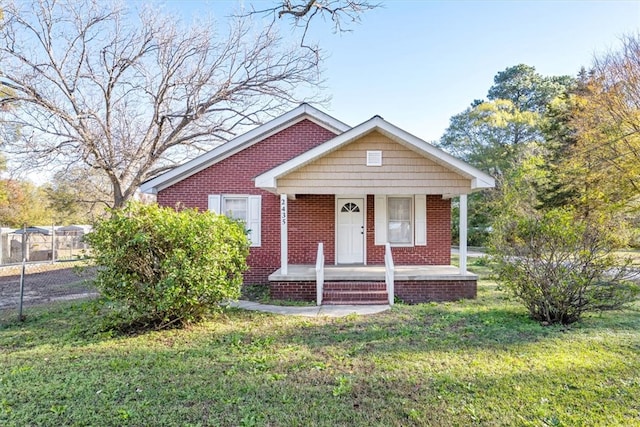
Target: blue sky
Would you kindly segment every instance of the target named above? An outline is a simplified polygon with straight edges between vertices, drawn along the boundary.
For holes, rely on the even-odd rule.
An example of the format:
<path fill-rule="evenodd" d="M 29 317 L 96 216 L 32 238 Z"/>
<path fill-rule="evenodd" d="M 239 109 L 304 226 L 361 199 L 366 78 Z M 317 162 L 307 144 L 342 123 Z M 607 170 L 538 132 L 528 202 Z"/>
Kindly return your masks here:
<path fill-rule="evenodd" d="M 424 1 L 382 0 L 383 7 L 366 13 L 359 24 L 352 25 L 350 33 L 334 34 L 328 25 L 319 22 L 312 33 L 327 55 L 324 65 L 325 94 L 331 96 L 331 102 L 323 110 L 350 125 L 355 125 L 377 114 L 421 138 L 429 141 L 438 140 L 446 128 L 451 116 L 462 111 L 475 99 L 484 98 L 495 74 L 507 67 L 521 63 L 533 66 L 543 75 L 575 75 L 582 66 L 589 66 L 595 54 L 618 48 L 620 35 L 640 31 L 640 1 Z M 167 9 L 180 11 L 186 20 L 203 13 L 212 12 L 220 22 L 240 4 L 236 1 L 191 1 L 166 1 Z M 272 3 L 244 0 L 258 8 Z"/>

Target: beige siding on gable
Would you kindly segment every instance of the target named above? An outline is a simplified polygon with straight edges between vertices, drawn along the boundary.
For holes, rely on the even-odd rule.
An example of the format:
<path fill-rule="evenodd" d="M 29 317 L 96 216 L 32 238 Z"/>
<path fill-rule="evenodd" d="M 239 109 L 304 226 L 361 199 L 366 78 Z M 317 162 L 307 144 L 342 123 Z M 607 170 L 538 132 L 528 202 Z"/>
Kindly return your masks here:
<path fill-rule="evenodd" d="M 277 184 L 279 192 L 290 194 L 373 194 L 465 194 L 470 192 L 471 184 L 470 180 L 409 149 L 378 132 L 373 132 L 285 176 L 278 179 Z M 366 150 L 382 150 L 382 166 L 366 166 Z"/>

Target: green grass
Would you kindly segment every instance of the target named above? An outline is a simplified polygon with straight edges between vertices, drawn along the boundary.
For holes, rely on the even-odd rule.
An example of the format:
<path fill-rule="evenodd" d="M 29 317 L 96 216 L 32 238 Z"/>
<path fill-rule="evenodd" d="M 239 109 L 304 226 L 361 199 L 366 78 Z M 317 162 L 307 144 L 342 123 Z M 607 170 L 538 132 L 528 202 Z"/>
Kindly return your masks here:
<path fill-rule="evenodd" d="M 554 426 L 640 426 L 640 307 L 589 317 L 571 328 L 544 327 L 528 319 L 523 309 L 504 298 L 491 281 L 481 281 L 478 300 L 444 304 L 396 305 L 391 311 L 372 316 L 351 316 L 339 319 L 288 317 L 233 309 L 191 328 L 121 337 L 95 332 L 96 321 L 90 302 L 57 304 L 33 309 L 24 324 L 0 316 L 0 426 L 123 425 L 199 426 L 212 425 L 247 426 L 372 425 L 389 426 L 420 425 L 443 426 L 491 425 Z"/>

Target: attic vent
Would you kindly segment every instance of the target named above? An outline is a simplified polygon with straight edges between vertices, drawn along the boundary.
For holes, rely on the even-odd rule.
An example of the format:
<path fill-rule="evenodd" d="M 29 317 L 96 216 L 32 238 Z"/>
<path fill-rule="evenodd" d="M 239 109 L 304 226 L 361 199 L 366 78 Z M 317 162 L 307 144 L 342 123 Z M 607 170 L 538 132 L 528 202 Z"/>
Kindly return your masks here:
<path fill-rule="evenodd" d="M 382 151 L 376 150 L 378 151 L 367 151 L 366 165 L 369 166 L 382 166 Z"/>

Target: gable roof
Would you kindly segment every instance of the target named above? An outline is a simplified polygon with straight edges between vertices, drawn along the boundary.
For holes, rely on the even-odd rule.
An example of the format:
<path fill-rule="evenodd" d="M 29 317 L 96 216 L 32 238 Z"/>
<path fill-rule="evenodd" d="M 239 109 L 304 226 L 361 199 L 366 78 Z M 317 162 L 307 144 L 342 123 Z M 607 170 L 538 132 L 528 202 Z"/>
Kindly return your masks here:
<path fill-rule="evenodd" d="M 494 178 L 474 167 L 456 158 L 436 147 L 395 126 L 378 116 L 374 117 L 349 130 L 260 175 L 255 178 L 255 186 L 275 193 L 277 188 L 277 179 L 286 175 L 356 140 L 373 131 L 378 131 L 392 140 L 413 150 L 441 165 L 471 180 L 471 190 L 495 187 Z"/>
<path fill-rule="evenodd" d="M 141 184 L 140 189 L 143 193 L 153 194 L 205 169 L 212 165 L 221 161 L 300 121 L 307 119 L 337 134 L 347 131 L 351 127 L 308 104 L 304 103 L 298 107 L 219 146 L 210 151 L 163 174 L 149 180 Z"/>

